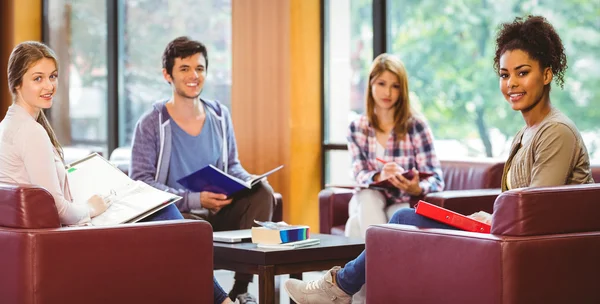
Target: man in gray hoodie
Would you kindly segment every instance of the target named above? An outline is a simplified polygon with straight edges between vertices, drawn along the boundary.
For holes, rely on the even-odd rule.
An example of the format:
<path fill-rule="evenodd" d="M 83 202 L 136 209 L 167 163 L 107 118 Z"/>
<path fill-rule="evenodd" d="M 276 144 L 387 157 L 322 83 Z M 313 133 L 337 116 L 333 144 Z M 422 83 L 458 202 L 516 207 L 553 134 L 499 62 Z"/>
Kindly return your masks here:
<path fill-rule="evenodd" d="M 208 165 L 212 165 L 242 180 L 248 180 L 252 177 L 240 164 L 230 113 L 226 107 L 218 102 L 204 99 L 199 97 L 203 87 L 208 67 L 208 57 L 206 47 L 201 43 L 185 37 L 179 37 L 169 43 L 164 51 L 162 59 L 164 79 L 172 86 L 172 96 L 168 99 L 156 102 L 151 110 L 143 115 L 137 123 L 132 143 L 130 177 L 135 180 L 141 180 L 159 189 L 173 193 L 183 197 L 177 204 L 178 209 L 185 215 L 194 210 L 212 224 L 214 231 L 245 229 L 251 228 L 254 220 L 266 221 L 271 219 L 275 201 L 272 188 L 264 181 L 250 190 L 237 194 L 232 198 L 228 198 L 223 194 L 208 192 L 193 192 L 186 189 L 176 181 Z M 246 294 L 248 285 L 253 275 L 236 273 L 234 285 L 228 296 L 234 301 L 239 294 Z"/>

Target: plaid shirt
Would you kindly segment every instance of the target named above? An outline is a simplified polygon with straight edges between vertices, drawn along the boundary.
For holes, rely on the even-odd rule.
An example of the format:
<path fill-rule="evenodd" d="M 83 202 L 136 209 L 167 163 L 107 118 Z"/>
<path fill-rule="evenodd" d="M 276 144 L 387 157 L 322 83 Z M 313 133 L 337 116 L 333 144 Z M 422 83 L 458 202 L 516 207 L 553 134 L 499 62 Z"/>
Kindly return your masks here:
<path fill-rule="evenodd" d="M 394 132 L 388 139 L 383 159 L 387 162 L 395 162 L 406 170 L 416 169 L 423 172 L 433 172 L 433 176 L 425 180 L 420 181 L 420 186 L 423 191 L 422 195 L 443 190 L 444 186 L 442 175 L 441 166 L 434 149 L 432 132 L 424 120 L 414 116 L 411 119 L 411 124 L 405 138 L 399 139 Z M 383 165 L 376 160 L 376 148 L 377 142 L 375 129 L 369 122 L 367 117 L 363 115 L 350 124 L 347 140 L 352 159 L 352 166 L 355 179 L 358 183 L 365 184 L 372 183 L 374 175 L 380 172 Z M 398 189 L 384 191 L 388 204 L 410 202 L 410 195 Z"/>

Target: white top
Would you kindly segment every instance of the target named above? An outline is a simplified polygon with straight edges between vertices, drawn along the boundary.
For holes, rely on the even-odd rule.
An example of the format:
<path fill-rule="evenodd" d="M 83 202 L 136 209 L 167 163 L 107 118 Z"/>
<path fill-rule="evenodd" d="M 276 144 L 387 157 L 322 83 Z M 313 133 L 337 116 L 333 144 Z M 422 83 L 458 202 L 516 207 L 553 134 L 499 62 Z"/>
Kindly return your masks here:
<path fill-rule="evenodd" d="M 64 165 L 57 151 L 52 145 L 49 137 L 43 127 L 21 106 L 14 104 L 9 107 L 5 118 L 0 123 L 0 182 L 27 184 L 32 184 L 45 188 L 54 198 L 61 224 L 68 225 L 84 224 L 90 221 L 89 208 L 86 202 L 71 202 L 71 197 L 68 182 Z"/>
<path fill-rule="evenodd" d="M 383 158 L 385 154 L 385 147 L 382 145 L 377 141 L 376 142 L 376 148 L 375 153 L 377 158 L 383 159 Z"/>

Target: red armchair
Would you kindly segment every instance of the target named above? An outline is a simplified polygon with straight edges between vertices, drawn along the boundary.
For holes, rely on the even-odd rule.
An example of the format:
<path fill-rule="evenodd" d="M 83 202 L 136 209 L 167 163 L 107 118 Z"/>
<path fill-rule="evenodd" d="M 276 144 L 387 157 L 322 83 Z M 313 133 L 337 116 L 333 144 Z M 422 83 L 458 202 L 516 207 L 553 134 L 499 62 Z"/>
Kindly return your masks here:
<path fill-rule="evenodd" d="M 495 201 L 491 235 L 460 231 L 437 229 L 421 229 L 411 226 L 389 224 L 373 226 L 367 230 L 366 247 L 366 286 L 368 303 L 458 303 L 462 304 L 477 303 L 501 304 L 550 303 L 600 303 L 599 279 L 600 263 L 598 256 L 600 249 L 600 184 L 591 184 L 543 188 L 522 188 L 502 193 Z"/>
<path fill-rule="evenodd" d="M 427 201 L 452 210 L 465 214 L 481 211 L 491 212 L 494 200 L 500 192 L 501 180 L 504 166 L 503 162 L 484 159 L 474 159 L 470 160 L 441 160 L 445 190 L 470 190 L 465 192 L 445 191 L 430 194 L 423 198 Z M 348 205 L 353 193 L 351 190 L 334 188 L 321 190 L 319 194 L 320 226 L 320 232 L 342 235 L 344 234 L 345 224 L 348 218 Z M 466 194 L 473 198 L 463 205 L 457 203 L 456 197 L 464 197 Z M 471 191 L 474 189 L 488 189 L 484 190 Z M 414 200 L 411 205 L 415 204 L 418 200 Z"/>
<path fill-rule="evenodd" d="M 175 221 L 129 224 L 107 227 L 87 227 L 67 228 L 61 227 L 53 198 L 46 190 L 33 186 L 4 184 L 0 183 L 0 282 L 0 302 L 6 304 L 89 303 L 213 303 L 213 262 L 212 228 L 208 223 L 201 221 Z"/>

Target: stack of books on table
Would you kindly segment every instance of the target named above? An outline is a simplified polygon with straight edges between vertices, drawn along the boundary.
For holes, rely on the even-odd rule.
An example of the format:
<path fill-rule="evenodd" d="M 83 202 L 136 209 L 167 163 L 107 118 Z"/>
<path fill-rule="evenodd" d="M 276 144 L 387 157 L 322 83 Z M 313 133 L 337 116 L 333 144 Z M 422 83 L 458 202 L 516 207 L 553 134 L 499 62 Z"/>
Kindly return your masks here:
<path fill-rule="evenodd" d="M 272 222 L 265 222 L 255 221 L 261 227 L 252 227 L 251 232 L 252 242 L 256 244 L 258 248 L 275 249 L 294 249 L 319 244 L 319 239 L 311 239 L 309 226 L 301 225 L 289 225 L 283 222 L 276 223 Z"/>

